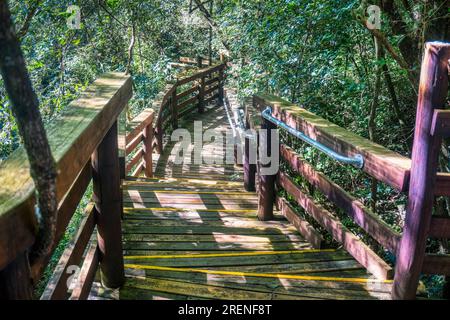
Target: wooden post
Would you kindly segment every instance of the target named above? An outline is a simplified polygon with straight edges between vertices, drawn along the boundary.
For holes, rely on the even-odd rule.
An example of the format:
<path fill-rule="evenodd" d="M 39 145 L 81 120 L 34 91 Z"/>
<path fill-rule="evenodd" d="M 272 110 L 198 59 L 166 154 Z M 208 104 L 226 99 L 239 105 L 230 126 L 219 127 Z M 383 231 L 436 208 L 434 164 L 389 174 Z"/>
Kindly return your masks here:
<path fill-rule="evenodd" d="M 251 153 L 251 144 L 255 142 L 253 142 L 247 137 L 245 137 L 244 154 L 244 186 L 245 190 L 250 192 L 255 191 L 256 191 L 255 183 L 256 175 L 256 165 L 255 163 L 251 164 L 250 162 L 251 158 L 250 151 Z M 253 150 L 254 152 L 257 150 Z M 256 158 L 258 157 L 253 157 Z"/>
<path fill-rule="evenodd" d="M 219 106 L 223 106 L 224 104 L 224 69 L 222 66 L 219 71 Z"/>
<path fill-rule="evenodd" d="M 201 56 L 197 56 L 197 67 L 201 69 L 203 67 L 202 60 L 203 60 Z"/>
<path fill-rule="evenodd" d="M 178 116 L 177 97 L 177 85 L 175 85 L 173 94 L 172 95 L 170 101 L 171 99 L 171 108 L 172 122 L 172 126 L 173 130 L 177 129 L 178 127 Z"/>
<path fill-rule="evenodd" d="M 144 142 L 143 144 L 144 154 L 145 174 L 147 178 L 151 178 L 153 175 L 153 159 L 152 154 L 153 150 L 152 146 L 153 142 L 153 126 L 151 122 L 144 130 Z"/>
<path fill-rule="evenodd" d="M 121 219 L 122 212 L 120 188 L 120 177 L 118 155 L 117 128 L 117 122 L 115 122 L 108 132 L 99 146 L 92 156 L 93 183 L 94 191 L 93 197 L 96 209 L 97 235 L 100 254 L 100 266 L 103 285 L 109 288 L 119 288 L 124 282 L 124 265 L 123 261 Z"/>
<path fill-rule="evenodd" d="M 25 252 L 20 255 L 4 269 L 0 271 L 0 300 L 32 300 L 33 298 L 32 280 L 30 268 L 28 260 L 28 253 Z"/>
<path fill-rule="evenodd" d="M 448 89 L 448 61 L 450 57 L 450 43 L 431 42 L 426 44 L 424 58 L 422 66 L 416 120 L 409 193 L 404 229 L 397 258 L 392 297 L 396 299 L 415 299 L 419 278 L 423 263 L 429 227 L 431 220 L 434 197 L 434 189 L 438 160 L 438 156 L 441 139 L 431 135 L 432 120 L 434 109 L 443 107 L 445 103 Z"/>
<path fill-rule="evenodd" d="M 163 132 L 161 120 L 159 117 L 156 126 L 156 130 L 157 148 L 157 153 L 161 155 L 163 151 Z"/>
<path fill-rule="evenodd" d="M 259 168 L 259 173 L 260 179 L 259 186 L 259 190 L 258 197 L 259 195 L 258 208 L 258 216 L 259 220 L 264 221 L 273 220 L 273 209 L 275 202 L 275 189 L 276 175 L 263 175 L 261 168 L 271 167 L 271 163 L 266 164 L 262 164 L 260 159 L 258 160 Z M 272 129 L 278 128 L 272 123 L 263 118 L 262 123 L 261 129 L 266 130 L 267 133 L 264 138 L 259 141 L 266 149 L 266 153 L 269 158 L 272 154 L 271 142 L 272 136 Z"/>
<path fill-rule="evenodd" d="M 201 81 L 199 85 L 198 105 L 198 111 L 199 113 L 203 113 L 205 109 L 205 78 L 206 77 L 202 76 Z"/>

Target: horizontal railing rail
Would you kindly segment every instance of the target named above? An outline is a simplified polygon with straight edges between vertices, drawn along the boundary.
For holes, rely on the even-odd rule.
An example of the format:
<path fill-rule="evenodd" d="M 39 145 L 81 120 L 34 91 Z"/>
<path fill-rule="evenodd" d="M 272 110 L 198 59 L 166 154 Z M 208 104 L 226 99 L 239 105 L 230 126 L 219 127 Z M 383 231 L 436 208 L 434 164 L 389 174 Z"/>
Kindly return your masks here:
<path fill-rule="evenodd" d="M 95 204 L 91 206 L 79 231 L 77 241 L 73 244 L 75 248 L 67 258 L 70 265 L 81 265 L 81 274 L 73 298 L 84 298 L 86 291 L 84 287 L 89 286 L 98 264 L 98 260 L 103 260 L 100 266 L 105 282 L 113 287 L 120 284 L 123 278 L 123 263 L 111 254 L 111 249 L 121 250 L 120 225 L 120 180 L 119 176 L 117 119 L 132 96 L 132 82 L 130 77 L 120 73 L 108 73 L 98 79 L 81 94 L 80 98 L 72 102 L 60 116 L 46 127 L 49 142 L 58 170 L 57 183 L 56 187 L 58 206 L 55 240 L 51 249 L 52 253 L 63 234 L 92 180 Z M 20 147 L 6 160 L 0 164 L 0 297 L 10 299 L 32 299 L 33 287 L 41 277 L 44 269 L 50 259 L 50 255 L 42 258 L 30 265 L 28 258 L 29 250 L 33 245 L 38 227 L 38 221 L 35 215 L 36 191 L 29 169 L 29 163 L 24 148 Z M 96 227 L 100 231 L 99 235 L 101 246 L 93 242 L 84 261 L 82 255 Z M 57 294 L 50 297 L 67 298 L 67 287 L 56 286 Z M 68 269 L 64 268 L 58 283 L 66 285 L 65 280 Z M 113 170 L 117 164 L 117 173 Z"/>
<path fill-rule="evenodd" d="M 159 110 L 155 122 L 155 128 L 154 135 L 156 139 L 156 150 L 161 154 L 164 147 L 164 136 L 170 135 L 170 132 L 178 127 L 178 120 L 196 109 L 200 113 L 204 112 L 205 106 L 214 100 L 218 98 L 219 105 L 223 105 L 224 94 L 223 90 L 224 82 L 224 72 L 226 65 L 222 63 L 197 70 L 192 74 L 178 78 L 173 84 L 167 86 L 160 98 L 154 102 L 153 108 Z"/>
<path fill-rule="evenodd" d="M 125 142 L 126 143 L 124 155 L 125 159 L 129 155 L 134 154 L 130 161 L 125 163 L 125 175 L 137 177 L 144 171 L 146 178 L 151 178 L 153 175 L 153 140 L 154 132 L 153 125 L 155 113 L 153 109 L 146 109 L 132 120 L 127 131 Z"/>
<path fill-rule="evenodd" d="M 308 144 L 324 153 L 333 159 L 339 162 L 346 164 L 352 165 L 360 169 L 364 167 L 364 159 L 361 154 L 357 154 L 352 157 L 347 157 L 336 152 L 332 149 L 317 141 L 309 137 L 300 131 L 293 128 L 289 126 L 285 123 L 272 116 L 272 109 L 268 106 L 262 113 L 263 118 L 271 122 L 281 129 L 285 130 L 294 136 L 300 139 Z"/>
<path fill-rule="evenodd" d="M 368 235 L 396 257 L 395 270 L 343 224 L 337 217 L 316 201 L 310 191 L 297 184 L 283 168 L 276 174 L 258 176 L 259 198 L 258 216 L 262 220 L 272 220 L 274 205 L 277 205 L 283 215 L 317 248 L 323 244 L 319 233 L 295 210 L 285 198 L 275 192 L 282 190 L 293 198 L 296 203 L 351 254 L 367 270 L 380 279 L 394 279 L 392 297 L 396 299 L 415 299 L 420 273 L 450 275 L 450 255 L 426 253 L 427 238 L 450 238 L 450 218 L 433 215 L 434 196 L 450 196 L 450 174 L 437 171 L 437 161 L 442 139 L 450 137 L 450 111 L 442 109 L 448 88 L 448 62 L 450 58 L 450 43 L 427 43 L 422 71 L 412 159 L 400 155 L 338 126 L 300 107 L 271 95 L 254 95 L 252 106 L 246 105 L 246 129 L 269 130 L 263 139 L 258 140 L 271 154 L 270 130 L 283 129 L 330 156 L 338 161 L 355 165 L 372 177 L 408 195 L 408 202 L 405 223 L 402 233 L 396 231 L 369 208 L 324 174 L 318 171 L 285 143 L 280 144 L 281 161 L 292 171 L 301 176 L 313 190 L 319 190 L 325 198 L 339 208 Z M 245 139 L 244 185 L 248 192 L 255 189 L 257 172 L 262 172 L 261 168 L 270 164 L 258 163 L 259 169 L 249 161 L 250 139 Z"/>

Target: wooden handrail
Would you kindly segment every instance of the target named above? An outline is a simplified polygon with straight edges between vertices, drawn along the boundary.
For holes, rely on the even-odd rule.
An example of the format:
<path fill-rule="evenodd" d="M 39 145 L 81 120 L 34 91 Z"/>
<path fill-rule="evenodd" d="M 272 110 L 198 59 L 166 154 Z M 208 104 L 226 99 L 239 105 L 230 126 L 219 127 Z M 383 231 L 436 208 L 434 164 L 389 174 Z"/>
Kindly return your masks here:
<path fill-rule="evenodd" d="M 175 83 L 167 86 L 158 99 L 153 104 L 153 109 L 159 109 L 155 122 L 154 135 L 156 139 L 157 152 L 161 153 L 163 149 L 164 136 L 169 126 L 172 130 L 176 128 L 179 119 L 187 114 L 197 108 L 200 113 L 203 111 L 205 105 L 215 99 L 219 99 L 219 104 L 223 105 L 224 70 L 227 64 L 221 63 L 213 66 L 197 70 L 194 74 L 181 77 L 176 79 Z M 184 91 L 178 92 L 180 87 Z"/>
<path fill-rule="evenodd" d="M 246 124 L 248 129 L 276 129 L 261 116 L 261 112 L 268 107 L 272 107 L 274 116 L 281 121 L 334 150 L 347 156 L 362 154 L 364 158 L 364 166 L 362 170 L 373 177 L 408 195 L 408 202 L 405 223 L 402 233 L 397 232 L 362 203 L 308 163 L 286 145 L 280 145 L 281 157 L 286 165 L 302 177 L 313 187 L 318 189 L 328 200 L 341 209 L 362 229 L 382 246 L 391 252 L 396 256 L 395 276 L 392 294 L 393 299 L 415 299 L 420 273 L 450 275 L 450 255 L 426 254 L 426 242 L 428 238 L 450 238 L 450 219 L 443 217 L 433 216 L 433 203 L 436 196 L 450 196 L 450 173 L 437 172 L 438 156 L 442 139 L 450 136 L 450 111 L 440 109 L 445 106 L 445 99 L 449 84 L 447 75 L 450 55 L 450 44 L 438 42 L 427 43 L 422 71 L 412 159 L 402 156 L 334 124 L 300 107 L 272 95 L 259 94 L 253 97 L 253 106 L 246 105 Z M 259 175 L 259 207 L 258 214 L 261 220 L 270 220 L 273 216 L 272 212 L 276 201 L 284 215 L 302 232 L 308 237 L 317 242 L 303 220 L 295 214 L 292 208 L 288 208 L 285 200 L 275 197 L 275 176 L 279 188 L 290 194 L 299 205 L 337 240 L 342 243 L 345 249 L 373 274 L 384 279 L 392 277 L 394 272 L 385 262 L 341 224 L 337 218 L 318 204 L 308 192 L 291 180 L 284 170 L 280 170 L 277 175 Z M 246 139 L 245 147 L 244 176 L 246 190 L 255 188 L 256 166 L 249 162 L 248 152 L 250 141 Z M 271 149 L 267 139 L 260 139 L 258 143 L 264 143 L 266 151 Z"/>
<path fill-rule="evenodd" d="M 273 113 L 275 117 L 312 138 L 342 154 L 350 157 L 360 153 L 364 158 L 364 164 L 363 171 L 400 191 L 406 191 L 408 187 L 409 177 L 411 165 L 411 160 L 380 145 L 372 142 L 332 123 L 324 119 L 301 107 L 274 96 L 261 94 L 254 97 L 254 106 L 258 111 L 262 111 L 268 106 L 272 107 Z"/>
<path fill-rule="evenodd" d="M 117 119 L 132 95 L 132 82 L 130 77 L 120 73 L 109 73 L 100 77 L 81 94 L 80 98 L 72 102 L 60 116 L 46 127 L 49 143 L 58 168 L 57 182 L 58 220 L 55 244 L 59 240 L 87 187 L 89 181 L 94 175 L 94 193 L 98 193 L 99 188 L 105 187 L 104 196 L 120 189 L 120 180 L 107 186 L 101 185 L 109 181 L 102 181 L 95 178 L 104 171 L 104 162 L 118 163 L 117 146 Z M 48 257 L 38 265 L 28 266 L 27 251 L 35 241 L 35 236 L 38 225 L 35 210 L 35 187 L 29 171 L 29 164 L 24 148 L 20 147 L 7 160 L 0 164 L 0 284 L 5 279 L 14 282 L 9 286 L 0 286 L 0 296 L 13 299 L 30 298 L 31 290 L 30 278 L 39 279 Z M 108 217 L 106 226 L 101 218 L 97 223 L 98 228 L 108 230 L 111 224 L 117 225 L 117 220 L 111 216 L 110 209 L 116 212 L 121 210 L 120 203 L 112 202 L 107 213 L 100 203 L 96 205 L 98 211 Z M 95 161 L 95 174 L 91 174 L 90 161 L 93 154 L 97 154 Z M 107 236 L 103 241 L 109 245 L 116 240 Z M 101 248 L 102 258 L 107 261 L 110 256 Z M 105 268 L 101 270 L 104 274 L 112 277 Z M 102 148 L 102 153 L 98 153 L 98 148 Z M 105 144 L 105 137 L 110 141 Z M 108 152 L 108 159 L 103 157 Z"/>
<path fill-rule="evenodd" d="M 92 179 L 94 188 L 94 205 L 90 206 L 74 243 L 68 247 L 60 262 L 60 267 L 44 293 L 42 299 L 82 299 L 86 298 L 99 262 L 103 283 L 112 288 L 120 287 L 124 278 L 121 232 L 122 199 L 120 185 L 123 178 L 120 167 L 125 167 L 136 177 L 144 171 L 147 178 L 153 176 L 152 155 L 155 135 L 158 151 L 162 150 L 162 136 L 169 127 L 176 128 L 178 119 L 194 108 L 200 109 L 199 99 L 192 96 L 198 91 L 209 90 L 203 97 L 204 102 L 217 98 L 221 101 L 221 89 L 223 85 L 223 74 L 225 65 L 221 64 L 200 70 L 194 74 L 178 79 L 175 84 L 168 86 L 159 100 L 155 101 L 159 110 L 155 120 L 155 110 L 146 109 L 129 124 L 128 134 L 124 134 L 120 119 L 123 111 L 132 95 L 132 83 L 130 77 L 120 73 L 109 73 L 99 78 L 75 101 L 70 104 L 62 115 L 47 127 L 49 141 L 58 169 L 57 185 L 58 215 L 57 229 L 54 248 L 59 241 Z M 29 166 L 24 148 L 19 148 L 11 157 L 0 165 L 0 298 L 19 299 L 31 299 L 32 287 L 31 279 L 36 282 L 40 277 L 50 257 L 46 257 L 39 264 L 29 265 L 27 250 L 33 245 L 38 226 L 35 211 L 35 189 L 29 173 Z M 82 264 L 80 276 L 70 298 L 66 287 L 67 267 Z M 84 262 L 81 255 L 86 249 L 96 227 L 98 231 L 98 243 L 91 243 Z M 118 146 L 122 157 L 140 148 L 128 164 L 120 161 Z M 189 84 L 191 88 L 179 93 L 177 91 Z M 209 87 L 203 85 L 207 80 Z"/>
<path fill-rule="evenodd" d="M 152 159 L 153 147 L 153 131 L 154 133 L 153 125 L 155 113 L 153 109 L 146 109 L 137 116 L 137 117 L 133 119 L 129 125 L 129 133 L 127 133 L 126 138 L 125 157 L 130 154 L 135 153 L 131 160 L 126 165 L 125 172 L 127 176 L 135 167 L 135 169 L 131 175 L 137 177 L 144 171 L 146 177 L 151 178 L 153 175 L 153 163 Z M 141 148 L 135 152 L 136 148 L 141 145 L 142 142 L 142 148 Z"/>

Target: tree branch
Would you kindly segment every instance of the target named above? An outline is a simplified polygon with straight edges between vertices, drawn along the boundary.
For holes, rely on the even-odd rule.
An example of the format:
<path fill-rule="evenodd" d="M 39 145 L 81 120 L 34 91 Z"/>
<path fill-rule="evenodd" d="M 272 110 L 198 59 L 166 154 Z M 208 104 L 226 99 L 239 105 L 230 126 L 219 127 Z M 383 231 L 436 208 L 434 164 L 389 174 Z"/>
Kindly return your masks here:
<path fill-rule="evenodd" d="M 42 1 L 43 0 L 36 0 L 30 7 L 28 11 L 28 13 L 22 26 L 17 33 L 17 38 L 21 39 L 27 34 L 32 20 L 39 10 L 39 7 Z"/>
<path fill-rule="evenodd" d="M 212 17 L 210 13 L 205 7 L 201 0 L 194 0 L 195 3 L 205 19 L 213 30 L 219 35 L 220 40 L 225 48 L 227 52 L 228 57 L 230 54 L 230 47 L 228 43 L 224 40 L 223 34 L 219 27 Z"/>
<path fill-rule="evenodd" d="M 39 101 L 33 89 L 19 41 L 15 33 L 7 1 L 0 1 L 0 68 L 6 90 L 12 105 L 12 110 L 24 143 L 30 165 L 30 172 L 36 187 L 39 207 L 40 211 L 38 236 L 30 254 L 30 260 L 32 264 L 44 258 L 50 254 L 55 235 L 57 206 L 56 197 L 56 172 L 55 163 L 50 148 L 39 110 Z"/>

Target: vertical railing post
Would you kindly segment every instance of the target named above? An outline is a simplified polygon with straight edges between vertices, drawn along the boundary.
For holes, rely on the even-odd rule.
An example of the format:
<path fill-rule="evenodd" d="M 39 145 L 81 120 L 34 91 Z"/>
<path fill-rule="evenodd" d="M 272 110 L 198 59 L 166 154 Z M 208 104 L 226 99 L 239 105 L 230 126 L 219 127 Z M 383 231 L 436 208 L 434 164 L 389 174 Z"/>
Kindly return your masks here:
<path fill-rule="evenodd" d="M 222 106 L 224 105 L 224 71 L 224 67 L 221 67 L 219 71 L 219 105 Z"/>
<path fill-rule="evenodd" d="M 250 141 L 250 138 L 246 136 L 245 138 L 244 153 L 244 186 L 245 190 L 251 192 L 256 191 L 255 183 L 256 175 L 256 165 L 255 163 L 251 163 L 251 152 L 256 150 L 251 148 L 251 144 L 255 142 Z"/>
<path fill-rule="evenodd" d="M 115 122 L 110 129 L 97 149 L 92 156 L 93 184 L 94 193 L 93 197 L 96 209 L 97 235 L 98 243 L 100 254 L 100 266 L 102 281 L 103 285 L 109 288 L 119 288 L 124 282 L 124 265 L 123 261 L 121 219 L 122 212 L 121 199 L 119 163 L 118 152 L 118 143 L 117 139 L 118 135 L 117 122 Z"/>
<path fill-rule="evenodd" d="M 243 165 L 244 173 L 244 186 L 245 190 L 251 192 L 256 191 L 256 174 L 257 168 L 256 164 L 257 154 L 257 134 L 252 138 L 255 140 L 251 140 L 247 133 L 244 136 L 244 161 Z M 248 133 L 251 128 L 250 121 L 249 106 L 246 102 L 245 111 L 245 127 Z"/>
<path fill-rule="evenodd" d="M 203 66 L 202 60 L 203 60 L 201 56 L 197 56 L 197 67 L 201 69 Z"/>
<path fill-rule="evenodd" d="M 272 163 L 270 161 L 266 164 L 261 162 L 261 157 L 264 152 L 270 159 L 273 153 L 272 146 L 273 130 L 277 129 L 276 125 L 262 118 L 261 130 L 266 134 L 261 134 L 259 140 L 259 144 L 262 148 L 260 149 L 258 162 L 259 168 L 259 190 L 258 194 L 259 198 L 258 205 L 258 218 L 262 221 L 273 220 L 273 210 L 275 202 L 275 189 L 276 175 L 270 175 L 264 174 L 263 169 L 271 167 Z"/>
<path fill-rule="evenodd" d="M 436 42 L 426 43 L 421 73 L 412 158 L 410 185 L 405 224 L 396 263 L 395 277 L 392 294 L 393 299 L 414 299 L 415 297 L 424 258 L 429 227 L 431 221 L 434 196 L 434 186 L 436 177 L 440 139 L 431 135 L 432 120 L 434 109 L 444 107 L 448 88 L 448 61 L 450 57 L 450 44 Z"/>
<path fill-rule="evenodd" d="M 149 178 L 153 177 L 153 155 L 152 157 L 153 148 L 152 143 L 153 145 L 153 125 L 151 122 L 144 130 L 143 134 L 144 136 L 144 141 L 143 145 L 144 149 L 144 155 L 145 175 L 148 179 Z"/>
<path fill-rule="evenodd" d="M 156 125 L 156 134 L 157 146 L 157 150 L 158 154 L 162 154 L 163 150 L 163 135 L 162 122 L 160 118 L 159 116 Z"/>
<path fill-rule="evenodd" d="M 198 111 L 199 113 L 203 113 L 204 112 L 205 104 L 205 76 L 202 76 L 199 85 L 198 105 Z"/>
<path fill-rule="evenodd" d="M 33 300 L 33 290 L 31 273 L 28 258 L 28 253 L 24 252 L 16 257 L 16 259 L 9 264 L 6 268 L 0 271 L 0 300 Z"/>
<path fill-rule="evenodd" d="M 171 106 L 172 126 L 173 130 L 177 129 L 178 127 L 178 118 L 177 99 L 177 86 L 175 83 L 172 95 L 170 101 L 171 99 Z"/>

